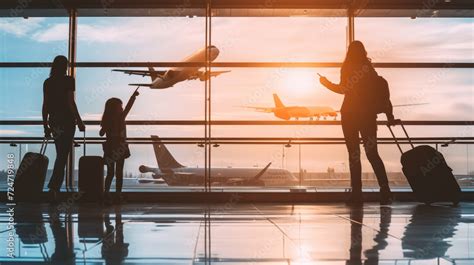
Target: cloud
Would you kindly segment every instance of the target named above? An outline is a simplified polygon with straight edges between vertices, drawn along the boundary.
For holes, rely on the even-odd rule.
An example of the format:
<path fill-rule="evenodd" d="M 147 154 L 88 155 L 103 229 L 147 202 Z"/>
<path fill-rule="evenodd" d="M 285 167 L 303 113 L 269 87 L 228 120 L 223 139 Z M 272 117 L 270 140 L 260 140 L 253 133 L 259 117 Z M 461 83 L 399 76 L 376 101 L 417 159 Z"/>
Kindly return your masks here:
<path fill-rule="evenodd" d="M 0 21 L 0 30 L 9 34 L 12 34 L 16 36 L 21 37 L 25 36 L 41 27 L 44 20 L 44 18 L 30 18 L 26 19 L 20 18 L 2 18 Z"/>
<path fill-rule="evenodd" d="M 199 27 L 193 26 L 198 24 L 190 24 L 189 18 L 119 18 L 108 18 L 104 20 L 95 18 L 87 18 L 86 22 L 79 22 L 77 32 L 79 42 L 96 43 L 123 43 L 127 44 L 146 43 L 152 43 L 157 40 L 165 38 L 172 38 L 179 28 L 181 34 L 187 38 L 193 36 L 200 39 L 200 34 L 196 32 L 196 28 L 201 28 L 199 23 Z M 68 23 L 60 23 L 51 25 L 38 30 L 33 34 L 33 38 L 40 42 L 45 42 L 67 40 L 68 34 Z"/>
<path fill-rule="evenodd" d="M 60 24 L 55 24 L 50 27 L 43 30 L 40 30 L 36 32 L 32 35 L 32 38 L 37 41 L 42 42 L 60 41 L 67 40 L 68 36 L 68 24 L 62 23 Z"/>

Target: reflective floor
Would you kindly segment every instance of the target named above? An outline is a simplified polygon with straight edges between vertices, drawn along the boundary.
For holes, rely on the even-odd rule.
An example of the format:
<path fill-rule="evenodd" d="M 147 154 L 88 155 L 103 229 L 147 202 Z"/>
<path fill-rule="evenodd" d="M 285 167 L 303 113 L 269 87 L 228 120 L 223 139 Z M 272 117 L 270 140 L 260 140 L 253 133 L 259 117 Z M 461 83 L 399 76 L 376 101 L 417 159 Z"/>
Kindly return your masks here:
<path fill-rule="evenodd" d="M 226 204 L 216 205 L 182 204 L 137 204 L 102 207 L 92 204 L 76 205 L 68 202 L 53 206 L 34 204 L 0 205 L 0 264 L 20 264 L 46 262 L 56 264 L 268 264 L 474 264 L 474 203 L 462 203 L 457 209 L 446 205 L 425 206 L 414 203 L 396 203 L 389 207 L 372 203 L 359 207 L 349 208 L 342 204 L 292 205 L 270 204 L 237 204 L 238 198 Z"/>

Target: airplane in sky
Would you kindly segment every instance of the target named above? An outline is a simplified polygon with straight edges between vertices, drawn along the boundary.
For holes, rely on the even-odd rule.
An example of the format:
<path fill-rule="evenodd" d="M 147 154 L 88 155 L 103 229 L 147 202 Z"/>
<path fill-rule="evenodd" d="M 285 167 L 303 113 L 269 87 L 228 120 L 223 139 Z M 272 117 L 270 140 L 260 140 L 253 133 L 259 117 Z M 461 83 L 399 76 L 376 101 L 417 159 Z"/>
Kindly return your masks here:
<path fill-rule="evenodd" d="M 152 89 L 164 89 L 169 88 L 180 82 L 187 80 L 194 80 L 198 79 L 201 81 L 205 81 L 206 77 L 206 71 L 200 71 L 201 67 L 174 67 L 164 71 L 158 71 L 150 66 L 148 71 L 146 70 L 134 70 L 114 69 L 111 71 L 122 72 L 131 75 L 151 76 L 151 83 L 134 83 L 128 85 L 135 86 L 149 87 Z M 206 62 L 206 51 L 204 47 L 183 60 L 183 62 Z M 219 49 L 213 45 L 209 46 L 210 62 L 214 61 L 219 56 Z M 229 71 L 213 71 L 209 73 L 209 77 L 214 77 L 224 73 L 231 72 Z"/>
<path fill-rule="evenodd" d="M 282 102 L 277 94 L 273 94 L 273 96 L 275 107 L 264 107 L 244 106 L 247 108 L 255 109 L 256 111 L 268 113 L 273 113 L 277 117 L 281 119 L 288 120 L 294 117 L 297 121 L 300 118 L 309 118 L 311 121 L 314 118 L 318 119 L 322 117 L 324 118 L 328 117 L 332 117 L 337 118 L 339 112 L 328 106 L 285 106 Z"/>
<path fill-rule="evenodd" d="M 285 106 L 282 102 L 277 94 L 273 94 L 273 96 L 275 107 L 266 107 L 244 106 L 245 108 L 249 108 L 254 109 L 259 112 L 272 113 L 277 117 L 281 119 L 288 120 L 295 118 L 297 121 L 300 118 L 309 118 L 310 120 L 324 118 L 332 117 L 336 120 L 340 111 L 328 106 Z M 393 107 L 403 107 L 407 106 L 424 105 L 428 103 L 417 103 L 415 104 L 409 104 L 393 105 Z"/>
<path fill-rule="evenodd" d="M 271 161 L 263 168 L 234 168 L 230 167 L 222 168 L 211 168 L 211 183 L 215 186 L 291 186 L 297 185 L 298 181 L 296 177 L 290 172 L 284 169 L 270 169 Z M 172 155 L 167 148 L 161 141 L 159 137 L 152 135 L 151 137 L 155 142 L 153 146 L 158 166 L 158 168 L 153 168 L 142 165 L 138 168 L 141 173 L 152 173 L 153 180 L 160 184 L 163 180 L 170 186 L 200 186 L 204 185 L 205 172 L 205 168 L 193 168 L 184 166 L 178 162 Z M 142 182 L 150 183 L 149 179 Z"/>

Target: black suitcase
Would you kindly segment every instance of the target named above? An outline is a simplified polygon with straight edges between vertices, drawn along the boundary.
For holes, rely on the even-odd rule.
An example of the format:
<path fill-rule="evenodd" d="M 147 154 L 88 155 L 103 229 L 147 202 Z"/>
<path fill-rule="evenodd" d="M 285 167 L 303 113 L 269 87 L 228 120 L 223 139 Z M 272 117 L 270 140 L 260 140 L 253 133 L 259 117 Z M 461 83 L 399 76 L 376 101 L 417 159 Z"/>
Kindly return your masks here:
<path fill-rule="evenodd" d="M 45 137 L 42 143 L 41 148 L 39 153 L 30 152 L 26 153 L 21 162 L 16 174 L 14 181 L 14 199 L 17 201 L 37 201 L 42 193 L 47 172 L 49 160 L 45 155 L 46 148 L 48 143 L 48 141 Z"/>
<path fill-rule="evenodd" d="M 402 170 L 408 181 L 418 201 L 430 204 L 434 202 L 447 201 L 453 202 L 454 206 L 458 204 L 461 194 L 461 190 L 452 172 L 452 170 L 448 165 L 442 154 L 432 147 L 427 145 L 422 145 L 415 147 L 412 143 L 410 138 L 401 121 L 399 122 L 412 148 L 410 151 L 403 152 L 390 126 L 389 129 L 399 149 L 402 154 L 401 158 Z"/>
<path fill-rule="evenodd" d="M 79 160 L 79 192 L 86 198 L 94 200 L 101 200 L 103 195 L 104 187 L 104 162 L 103 157 L 99 156 L 86 156 L 85 131 L 84 133 L 84 140 L 83 145 L 84 155 Z"/>

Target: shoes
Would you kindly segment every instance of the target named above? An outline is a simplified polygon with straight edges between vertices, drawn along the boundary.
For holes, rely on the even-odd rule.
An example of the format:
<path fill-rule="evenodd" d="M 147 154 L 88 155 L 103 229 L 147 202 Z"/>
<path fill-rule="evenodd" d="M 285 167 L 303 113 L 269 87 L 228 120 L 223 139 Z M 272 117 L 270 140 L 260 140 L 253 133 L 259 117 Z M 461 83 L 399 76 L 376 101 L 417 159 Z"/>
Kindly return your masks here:
<path fill-rule="evenodd" d="M 363 204 L 363 197 L 361 192 L 352 192 L 350 196 L 346 201 L 346 205 L 351 206 L 359 206 Z"/>

